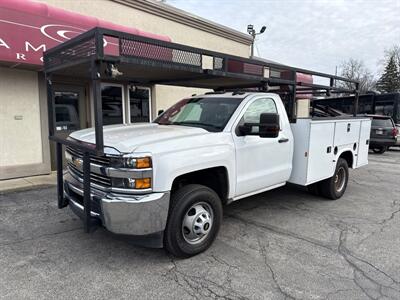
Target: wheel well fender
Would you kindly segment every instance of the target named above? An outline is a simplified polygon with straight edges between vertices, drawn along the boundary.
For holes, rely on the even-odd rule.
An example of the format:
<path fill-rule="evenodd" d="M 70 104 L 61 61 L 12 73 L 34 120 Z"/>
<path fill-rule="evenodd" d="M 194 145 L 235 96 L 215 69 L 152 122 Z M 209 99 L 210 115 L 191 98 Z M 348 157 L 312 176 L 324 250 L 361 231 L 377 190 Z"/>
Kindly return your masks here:
<path fill-rule="evenodd" d="M 354 168 L 355 166 L 355 162 L 354 153 L 350 150 L 347 149 L 340 153 L 339 157 L 337 158 L 342 158 L 346 160 L 349 167 L 350 168 Z"/>
<path fill-rule="evenodd" d="M 215 191 L 223 202 L 226 203 L 228 198 L 229 190 L 229 183 L 228 172 L 226 167 L 220 166 L 195 171 L 183 174 L 176 177 L 173 181 L 171 191 L 172 193 L 182 187 L 189 184 L 200 184 L 206 186 Z"/>

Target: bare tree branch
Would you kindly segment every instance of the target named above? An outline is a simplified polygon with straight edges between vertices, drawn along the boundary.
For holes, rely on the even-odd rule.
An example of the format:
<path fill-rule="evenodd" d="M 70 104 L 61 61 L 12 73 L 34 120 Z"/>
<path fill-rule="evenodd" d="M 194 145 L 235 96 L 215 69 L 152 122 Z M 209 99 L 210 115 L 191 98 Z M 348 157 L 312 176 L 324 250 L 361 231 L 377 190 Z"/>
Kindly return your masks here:
<path fill-rule="evenodd" d="M 342 63 L 340 67 L 341 72 L 341 76 L 350 79 L 359 81 L 360 85 L 359 87 L 360 93 L 365 93 L 369 91 L 375 91 L 376 80 L 371 72 L 364 65 L 363 61 L 351 58 L 349 60 Z M 345 82 L 338 82 L 338 87 L 349 89 L 354 89 L 354 87 L 351 83 Z"/>

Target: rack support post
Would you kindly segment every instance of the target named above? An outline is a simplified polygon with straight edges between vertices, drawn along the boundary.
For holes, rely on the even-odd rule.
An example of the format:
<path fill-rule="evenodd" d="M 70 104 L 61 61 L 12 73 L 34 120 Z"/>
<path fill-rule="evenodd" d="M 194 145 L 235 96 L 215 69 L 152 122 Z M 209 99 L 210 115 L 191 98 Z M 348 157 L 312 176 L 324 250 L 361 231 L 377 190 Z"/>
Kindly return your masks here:
<path fill-rule="evenodd" d="M 357 83 L 359 82 L 355 83 L 355 97 L 354 108 L 353 115 L 354 117 L 357 116 L 358 112 L 359 100 L 359 83 Z"/>
<path fill-rule="evenodd" d="M 62 148 L 62 144 L 58 142 L 56 144 L 56 155 L 57 175 L 57 190 L 58 208 L 61 209 L 67 206 L 68 205 L 68 201 L 64 197 L 63 175 L 63 161 Z"/>
<path fill-rule="evenodd" d="M 85 151 L 83 157 L 83 199 L 84 213 L 83 211 L 84 217 L 84 231 L 88 233 L 89 231 L 90 233 L 91 221 L 91 202 L 90 181 L 90 156 L 89 152 Z"/>
<path fill-rule="evenodd" d="M 92 63 L 92 88 L 94 104 L 94 112 L 95 128 L 96 150 L 99 152 L 103 152 L 104 145 L 103 134 L 103 119 L 102 110 L 101 87 L 101 68 L 102 64 L 100 60 L 93 60 Z"/>
<path fill-rule="evenodd" d="M 54 134 L 55 122 L 55 118 L 53 100 L 52 80 L 52 75 L 48 73 L 46 73 L 45 77 L 47 88 L 47 100 L 48 110 L 49 136 L 53 136 Z"/>
<path fill-rule="evenodd" d="M 290 111 L 289 112 L 290 120 L 288 120 L 292 123 L 295 123 L 297 119 L 297 103 L 296 99 L 297 93 L 297 72 L 295 71 L 293 71 L 293 77 L 294 83 L 292 89 L 292 95 L 289 96 L 291 102 L 289 108 Z"/>

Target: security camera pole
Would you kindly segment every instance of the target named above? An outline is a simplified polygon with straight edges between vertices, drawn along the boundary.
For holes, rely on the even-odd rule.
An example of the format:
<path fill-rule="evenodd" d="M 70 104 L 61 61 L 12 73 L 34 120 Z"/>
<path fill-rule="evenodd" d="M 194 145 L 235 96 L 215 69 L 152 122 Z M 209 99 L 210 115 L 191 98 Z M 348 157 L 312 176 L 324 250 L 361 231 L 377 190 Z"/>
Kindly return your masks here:
<path fill-rule="evenodd" d="M 252 37 L 251 52 L 251 56 L 249 57 L 253 57 L 254 55 L 254 45 L 256 36 L 265 32 L 266 28 L 266 26 L 262 26 L 261 31 L 257 33 L 253 25 L 249 24 L 247 27 L 247 31 Z"/>

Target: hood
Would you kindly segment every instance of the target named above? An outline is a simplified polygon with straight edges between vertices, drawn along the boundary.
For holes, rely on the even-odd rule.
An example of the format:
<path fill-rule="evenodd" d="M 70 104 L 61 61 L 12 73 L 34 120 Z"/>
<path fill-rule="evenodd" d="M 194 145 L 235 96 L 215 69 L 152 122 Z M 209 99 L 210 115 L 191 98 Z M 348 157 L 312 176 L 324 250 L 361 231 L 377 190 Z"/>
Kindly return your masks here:
<path fill-rule="evenodd" d="M 200 136 L 210 134 L 205 129 L 193 127 L 170 125 L 161 125 L 154 123 L 144 123 L 142 124 L 123 124 L 107 126 L 103 127 L 104 145 L 107 146 L 112 147 L 121 152 L 127 153 L 135 151 L 138 147 L 165 141 L 177 140 L 187 137 Z M 70 137 L 77 140 L 89 143 L 95 143 L 95 132 L 94 128 L 90 128 L 71 133 Z"/>

